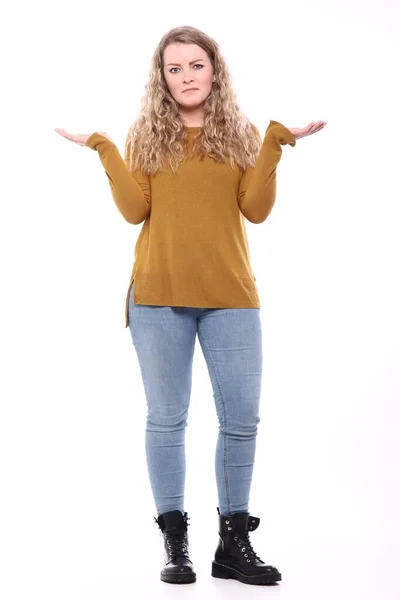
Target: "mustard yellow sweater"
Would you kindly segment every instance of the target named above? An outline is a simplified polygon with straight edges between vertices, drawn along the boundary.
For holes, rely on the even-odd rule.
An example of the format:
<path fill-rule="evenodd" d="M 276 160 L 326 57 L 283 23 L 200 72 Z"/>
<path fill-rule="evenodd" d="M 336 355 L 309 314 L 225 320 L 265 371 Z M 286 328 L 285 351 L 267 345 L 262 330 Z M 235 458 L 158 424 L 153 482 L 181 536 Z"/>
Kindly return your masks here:
<path fill-rule="evenodd" d="M 175 177 L 172 172 L 160 171 L 149 177 L 138 168 L 132 175 L 115 144 L 97 132 L 92 133 L 85 145 L 97 151 L 108 179 L 115 204 L 127 222 L 136 225 L 144 222 L 135 246 L 134 260 L 125 302 L 125 327 L 128 326 L 129 287 L 134 280 L 134 300 L 136 304 L 209 308 L 261 308 L 254 276 L 251 266 L 245 219 L 253 223 L 265 222 L 274 204 L 276 195 L 276 169 L 282 154 L 282 145 L 296 146 L 296 141 L 292 133 L 279 122 L 270 120 L 255 166 L 244 171 L 237 166 L 233 169 L 228 162 L 218 163 L 208 156 L 201 162 L 198 156 L 184 158 Z M 201 127 L 187 127 L 190 141 Z"/>

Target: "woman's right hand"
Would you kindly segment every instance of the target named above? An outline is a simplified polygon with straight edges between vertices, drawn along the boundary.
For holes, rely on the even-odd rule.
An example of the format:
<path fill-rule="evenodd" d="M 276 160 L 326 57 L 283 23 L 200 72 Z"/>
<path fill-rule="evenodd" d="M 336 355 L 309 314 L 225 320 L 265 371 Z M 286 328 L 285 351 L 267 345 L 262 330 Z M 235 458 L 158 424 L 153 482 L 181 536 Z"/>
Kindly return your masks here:
<path fill-rule="evenodd" d="M 93 134 L 74 134 L 70 133 L 63 129 L 55 128 L 56 132 L 67 139 L 81 146 L 85 146 L 87 141 Z M 105 137 L 113 143 L 113 141 L 106 132 L 96 132 Z"/>

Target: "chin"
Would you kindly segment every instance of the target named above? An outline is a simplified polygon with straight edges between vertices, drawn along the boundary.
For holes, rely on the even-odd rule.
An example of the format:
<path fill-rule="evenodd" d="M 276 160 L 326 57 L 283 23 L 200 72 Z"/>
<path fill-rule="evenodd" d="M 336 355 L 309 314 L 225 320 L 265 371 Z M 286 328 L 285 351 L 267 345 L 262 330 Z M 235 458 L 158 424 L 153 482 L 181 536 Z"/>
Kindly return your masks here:
<path fill-rule="evenodd" d="M 181 104 L 184 106 L 193 107 L 198 106 L 202 104 L 206 98 L 207 97 L 201 98 L 197 97 L 197 98 L 188 99 L 186 100 L 185 98 L 181 98 L 179 102 Z"/>

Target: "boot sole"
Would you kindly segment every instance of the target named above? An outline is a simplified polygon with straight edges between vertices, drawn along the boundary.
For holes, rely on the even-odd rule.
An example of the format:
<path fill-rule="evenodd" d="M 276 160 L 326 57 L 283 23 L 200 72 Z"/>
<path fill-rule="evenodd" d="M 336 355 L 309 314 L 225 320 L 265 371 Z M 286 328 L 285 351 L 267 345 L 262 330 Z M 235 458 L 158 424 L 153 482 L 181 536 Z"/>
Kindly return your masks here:
<path fill-rule="evenodd" d="M 168 583 L 175 583 L 179 584 L 192 583 L 196 581 L 196 574 L 194 573 L 186 573 L 180 574 L 174 573 L 176 574 L 162 574 L 160 577 L 161 581 Z"/>
<path fill-rule="evenodd" d="M 212 564 L 212 576 L 216 578 L 227 579 L 235 579 L 243 583 L 258 585 L 273 585 L 282 579 L 281 574 L 266 574 L 261 576 L 251 575 L 246 575 L 235 569 L 226 565 L 222 565 L 213 561 Z"/>

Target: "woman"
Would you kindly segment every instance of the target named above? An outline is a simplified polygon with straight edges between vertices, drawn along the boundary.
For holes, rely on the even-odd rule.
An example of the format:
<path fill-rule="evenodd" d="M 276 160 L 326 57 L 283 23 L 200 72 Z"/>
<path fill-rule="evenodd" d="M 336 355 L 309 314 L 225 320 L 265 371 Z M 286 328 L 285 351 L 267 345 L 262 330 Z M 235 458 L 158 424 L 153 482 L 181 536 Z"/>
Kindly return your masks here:
<path fill-rule="evenodd" d="M 212 565 L 212 576 L 252 584 L 274 584 L 282 579 L 276 567 L 265 564 L 252 548 L 248 533 L 258 527 L 260 519 L 249 514 L 248 507 L 256 444 L 262 372 L 262 339 L 259 300 L 250 261 L 245 222 L 262 223 L 269 215 L 276 196 L 276 169 L 282 154 L 282 145 L 295 146 L 296 140 L 321 130 L 327 123 L 318 121 L 302 129 L 290 129 L 272 120 L 262 141 L 257 128 L 240 112 L 226 65 L 216 42 L 194 27 L 178 27 L 164 35 L 154 53 L 151 72 L 140 114 L 128 133 L 123 160 L 111 138 L 104 132 L 74 135 L 59 129 L 55 130 L 71 141 L 97 150 L 107 175 L 115 203 L 127 222 L 134 224 L 144 223 L 135 247 L 135 258 L 126 297 L 125 318 L 139 360 L 148 408 L 146 427 L 146 451 L 148 471 L 158 516 L 155 520 L 163 535 L 166 556 L 160 579 L 172 583 L 188 583 L 197 580 L 189 554 L 187 526 L 189 518 L 184 510 L 185 450 L 184 443 L 192 381 L 192 363 L 197 333 L 205 357 L 213 388 L 219 426 L 215 463 L 219 505 L 219 541 Z"/>

